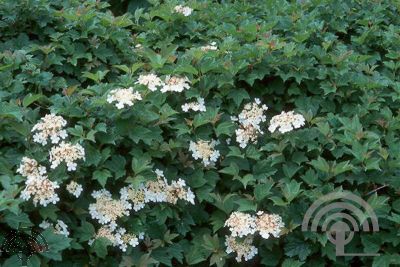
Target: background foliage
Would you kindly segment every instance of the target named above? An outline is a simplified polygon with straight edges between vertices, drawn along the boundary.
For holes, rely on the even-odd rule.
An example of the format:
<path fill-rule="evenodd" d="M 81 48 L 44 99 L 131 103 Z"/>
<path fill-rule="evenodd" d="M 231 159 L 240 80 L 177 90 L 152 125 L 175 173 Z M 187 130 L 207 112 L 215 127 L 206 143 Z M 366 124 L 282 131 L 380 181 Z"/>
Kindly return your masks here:
<path fill-rule="evenodd" d="M 9 228 L 38 225 L 43 219 L 55 220 L 60 217 L 71 229 L 70 239 L 45 231 L 46 237 L 51 244 L 49 252 L 32 258 L 29 266 L 149 266 L 153 265 L 180 266 L 236 265 L 232 255 L 226 255 L 222 240 L 227 231 L 222 225 L 231 212 L 263 210 L 280 214 L 286 225 L 285 235 L 278 239 L 257 240 L 259 255 L 245 266 L 386 266 L 400 262 L 398 250 L 400 216 L 399 181 L 400 151 L 399 131 L 400 85 L 399 78 L 400 6 L 391 1 L 231 1 L 190 1 L 184 4 L 193 8 L 195 12 L 187 18 L 171 12 L 177 2 L 150 1 L 137 9 L 135 1 L 115 3 L 110 7 L 106 2 L 86 1 L 2 1 L 0 5 L 0 142 L 0 226 L 0 242 Z M 167 177 L 183 177 L 196 194 L 196 206 L 181 204 L 176 207 L 164 204 L 149 207 L 124 219 L 126 228 L 143 230 L 150 239 L 123 254 L 102 244 L 91 247 L 87 243 L 98 227 L 86 211 L 91 201 L 90 192 L 104 187 L 115 193 L 124 185 L 149 180 L 152 167 L 165 170 Z M 36 145 L 32 145 L 30 130 L 39 118 L 50 111 L 62 115 L 68 122 L 70 136 L 85 147 L 87 158 L 72 175 L 60 168 L 50 177 L 62 184 L 73 178 L 84 185 L 84 194 L 76 200 L 60 190 L 62 202 L 40 209 L 18 198 L 24 179 L 15 172 L 24 154 L 44 159 L 46 154 Z M 334 248 L 321 233 L 302 233 L 299 226 L 309 205 L 320 196 L 339 189 L 349 190 L 366 199 L 378 215 L 381 231 L 373 235 L 359 235 L 345 248 L 351 251 L 381 253 L 379 257 L 335 257 Z M 296 110 L 307 119 L 306 127 L 284 135 L 265 133 L 256 144 L 241 150 L 233 140 L 229 146 L 223 141 L 234 136 L 234 128 L 229 115 L 235 115 L 255 96 L 269 106 L 268 118 L 284 110 Z M 123 113 L 106 103 L 105 93 L 112 88 L 133 86 L 139 74 L 153 70 L 161 75 L 176 74 L 189 76 L 193 88 L 181 94 L 167 95 L 155 92 Z M 219 138 L 222 158 L 215 168 L 206 168 L 192 159 L 188 149 L 189 141 L 197 138 Z M 206 98 L 207 112 L 203 114 L 182 114 L 181 105 L 194 95 Z M 206 53 L 193 48 L 216 41 L 219 51 Z M 0 259 L 1 266 L 15 266 L 13 259 Z M 141 43 L 144 49 L 134 48 Z"/>

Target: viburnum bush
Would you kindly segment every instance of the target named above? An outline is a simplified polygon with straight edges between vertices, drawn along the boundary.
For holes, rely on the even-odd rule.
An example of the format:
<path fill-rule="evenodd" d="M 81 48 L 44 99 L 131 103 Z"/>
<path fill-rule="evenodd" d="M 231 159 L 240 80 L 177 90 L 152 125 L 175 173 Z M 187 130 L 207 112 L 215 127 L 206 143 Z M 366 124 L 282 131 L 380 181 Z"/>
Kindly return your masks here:
<path fill-rule="evenodd" d="M 0 244 L 4 242 L 10 230 L 31 227 L 39 229 L 48 244 L 48 250 L 36 253 L 29 259 L 28 266 L 286 266 L 389 266 L 399 264 L 400 226 L 400 116 L 400 6 L 392 1 L 163 1 L 149 0 L 145 8 L 134 8 L 133 0 L 124 16 L 114 16 L 107 2 L 95 1 L 33 0 L 15 1 L 7 0 L 0 3 Z M 378 233 L 357 234 L 345 248 L 350 252 L 381 254 L 376 257 L 335 257 L 335 247 L 323 232 L 301 232 L 301 224 L 307 208 L 322 195 L 346 189 L 366 200 L 378 217 L 380 228 Z M 17 266 L 19 257 L 2 252 L 0 266 Z"/>

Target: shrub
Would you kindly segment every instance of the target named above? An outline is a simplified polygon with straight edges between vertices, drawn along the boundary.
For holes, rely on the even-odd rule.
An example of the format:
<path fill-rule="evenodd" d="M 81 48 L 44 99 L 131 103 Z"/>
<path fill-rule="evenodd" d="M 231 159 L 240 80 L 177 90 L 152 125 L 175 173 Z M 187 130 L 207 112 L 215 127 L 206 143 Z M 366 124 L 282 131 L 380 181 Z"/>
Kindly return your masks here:
<path fill-rule="evenodd" d="M 388 1 L 376 1 L 373 5 L 367 1 L 257 1 L 189 2 L 185 3 L 153 1 L 150 7 L 115 17 L 109 10 L 107 3 L 95 1 L 27 1 L 1 2 L 0 79 L 1 87 L 0 124 L 1 222 L 0 241 L 4 241 L 9 230 L 27 226 L 46 228 L 43 233 L 50 250 L 30 257 L 29 266 L 189 266 L 258 266 L 342 266 L 359 265 L 388 266 L 399 262 L 398 235 L 400 204 L 398 197 L 400 84 L 397 77 L 399 66 L 399 6 Z M 367 200 L 379 218 L 380 232 L 372 235 L 361 235 L 348 245 L 350 251 L 379 252 L 379 257 L 335 257 L 335 249 L 323 233 L 302 232 L 300 226 L 307 208 L 322 195 L 339 190 L 349 190 Z M 14 256 L 0 261 L 3 266 L 16 266 Z"/>

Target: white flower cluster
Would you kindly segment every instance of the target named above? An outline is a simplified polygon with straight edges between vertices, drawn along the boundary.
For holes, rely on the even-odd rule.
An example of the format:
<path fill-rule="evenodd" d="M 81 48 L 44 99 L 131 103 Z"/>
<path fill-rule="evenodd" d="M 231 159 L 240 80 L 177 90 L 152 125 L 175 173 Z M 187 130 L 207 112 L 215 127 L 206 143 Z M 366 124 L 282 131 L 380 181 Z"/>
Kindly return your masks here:
<path fill-rule="evenodd" d="M 258 254 L 258 249 L 254 246 L 252 245 L 253 241 L 253 237 L 251 236 L 247 237 L 242 241 L 237 241 L 235 237 L 229 236 L 227 236 L 226 239 L 225 243 L 226 247 L 226 251 L 228 254 L 233 252 L 237 254 L 236 258 L 235 258 L 237 262 L 241 262 L 242 260 L 247 261 L 251 259 L 256 255 Z"/>
<path fill-rule="evenodd" d="M 144 208 L 145 204 L 154 202 L 155 203 L 166 202 L 172 204 L 176 204 L 178 200 L 183 200 L 188 202 L 194 204 L 194 194 L 189 187 L 187 187 L 184 180 L 180 179 L 173 181 L 169 184 L 161 170 L 156 170 L 155 172 L 157 175 L 157 180 L 149 181 L 144 184 L 142 184 L 136 189 L 131 186 L 124 187 L 120 191 L 121 199 L 126 201 L 128 200 L 133 203 L 133 209 L 137 211 Z"/>
<path fill-rule="evenodd" d="M 262 238 L 267 239 L 271 236 L 278 237 L 280 236 L 281 230 L 284 226 L 282 219 L 278 214 L 267 214 L 262 211 L 258 211 L 255 216 L 237 211 L 232 213 L 225 223 L 225 225 L 229 228 L 231 235 L 226 237 L 226 252 L 229 253 L 236 252 L 237 254 L 236 261 L 241 262 L 242 258 L 246 261 L 252 258 L 256 255 L 258 250 L 252 245 L 253 235 L 258 232 Z M 237 240 L 237 238 L 246 238 L 244 239 Z"/>
<path fill-rule="evenodd" d="M 27 178 L 25 182 L 25 187 L 22 191 L 20 197 L 25 200 L 28 200 L 32 198 L 33 203 L 35 206 L 39 203 L 41 205 L 46 206 L 50 203 L 56 204 L 60 200 L 58 195 L 55 190 L 60 187 L 57 182 L 49 180 L 46 174 L 47 172 L 46 168 L 42 166 L 34 159 L 23 157 L 17 172 L 18 173 Z M 66 125 L 66 121 L 61 117 L 52 114 L 48 114 L 38 123 L 33 127 L 32 132 L 36 132 L 34 138 L 35 142 L 39 142 L 43 145 L 47 144 L 47 140 L 49 136 L 53 143 L 58 143 L 60 139 L 65 139 L 67 136 L 66 131 L 62 128 Z M 75 170 L 77 165 L 74 161 L 81 159 L 85 159 L 85 153 L 83 147 L 78 144 L 74 145 L 62 141 L 61 143 L 51 148 L 49 155 L 52 169 L 56 168 L 63 160 L 67 165 L 68 171 Z M 82 190 L 82 186 L 76 186 L 74 189 L 74 195 L 79 196 Z M 72 181 L 71 184 L 66 187 L 68 191 L 72 190 Z"/>
<path fill-rule="evenodd" d="M 97 219 L 100 224 L 104 224 L 115 223 L 117 219 L 124 216 L 129 215 L 129 212 L 132 208 L 131 204 L 127 201 L 123 199 L 116 200 L 112 198 L 111 193 L 105 189 L 100 190 L 92 192 L 92 197 L 96 199 L 96 202 L 89 205 L 89 213 L 93 219 Z"/>
<path fill-rule="evenodd" d="M 68 237 L 70 233 L 68 229 L 68 226 L 61 220 L 57 220 L 57 223 L 54 225 L 45 220 L 38 225 L 43 229 L 46 229 L 52 227 L 55 234 L 58 234 L 63 235 L 66 237 Z"/>
<path fill-rule="evenodd" d="M 268 129 L 272 134 L 277 128 L 279 132 L 284 133 L 292 131 L 294 129 L 300 128 L 300 127 L 305 125 L 305 121 L 304 117 L 300 114 L 296 114 L 292 111 L 286 112 L 282 111 L 281 114 L 275 116 L 271 119 L 269 128 Z"/>
<path fill-rule="evenodd" d="M 85 153 L 84 149 L 80 144 L 76 144 L 74 145 L 70 143 L 61 142 L 59 145 L 60 146 L 52 147 L 49 154 L 51 164 L 51 168 L 54 169 L 60 164 L 64 161 L 66 163 L 68 171 L 72 171 L 76 170 L 77 164 L 75 161 L 82 159 L 85 160 Z"/>
<path fill-rule="evenodd" d="M 204 98 L 198 98 L 196 103 L 195 101 L 187 103 L 186 103 L 183 105 L 181 107 L 184 112 L 189 112 L 189 110 L 204 112 L 206 111 L 206 108 Z"/>
<path fill-rule="evenodd" d="M 34 125 L 31 131 L 35 132 L 33 136 L 33 141 L 42 145 L 47 145 L 47 139 L 49 138 L 51 139 L 51 143 L 56 144 L 61 140 L 59 139 L 64 139 L 67 137 L 67 133 L 65 129 L 63 129 L 66 125 L 66 121 L 60 116 L 53 114 L 48 114 L 42 117 L 38 123 Z"/>
<path fill-rule="evenodd" d="M 245 236 L 254 234 L 256 231 L 256 221 L 254 217 L 252 215 L 236 211 L 232 213 L 225 223 L 225 226 L 227 226 L 231 232 L 231 236 L 234 237 L 243 237 Z"/>
<path fill-rule="evenodd" d="M 19 168 L 17 169 L 17 173 L 19 173 L 23 176 L 29 179 L 32 178 L 41 177 L 45 175 L 46 173 L 46 168 L 43 166 L 39 165 L 37 161 L 33 159 L 27 157 L 23 157 L 20 164 Z"/>
<path fill-rule="evenodd" d="M 83 189 L 82 185 L 77 183 L 78 182 L 72 181 L 66 186 L 66 188 L 69 193 L 73 195 L 77 198 L 80 196 L 83 190 Z"/>
<path fill-rule="evenodd" d="M 193 10 L 192 8 L 186 6 L 180 5 L 178 5 L 174 7 L 174 11 L 177 13 L 179 13 L 185 16 L 187 16 L 191 15 L 191 14 Z"/>
<path fill-rule="evenodd" d="M 46 206 L 50 203 L 56 204 L 60 200 L 55 190 L 60 187 L 57 182 L 50 181 L 46 176 L 41 176 L 43 177 L 38 177 L 26 180 L 26 185 L 25 189 L 21 193 L 21 198 L 27 201 L 32 197 L 33 204 L 36 206 L 39 202 L 40 205 Z"/>
<path fill-rule="evenodd" d="M 275 237 L 279 237 L 280 235 L 281 230 L 284 226 L 281 216 L 280 216 L 276 214 L 267 214 L 262 211 L 258 211 L 256 221 L 257 229 L 259 233 L 264 239 L 268 239 L 271 235 Z"/>
<path fill-rule="evenodd" d="M 138 81 L 134 84 L 140 84 L 146 86 L 151 91 L 156 91 L 158 88 L 159 87 L 163 86 L 164 84 L 160 78 L 156 75 L 152 73 L 149 74 L 145 75 L 143 75 L 143 74 L 139 76 Z"/>
<path fill-rule="evenodd" d="M 212 139 L 211 141 L 200 140 L 196 142 L 191 141 L 189 147 L 189 151 L 191 151 L 194 159 L 201 159 L 204 166 L 208 166 L 213 164 L 217 161 L 220 156 L 220 152 L 214 148 L 214 147 L 220 143 Z"/>
<path fill-rule="evenodd" d="M 241 112 L 238 117 L 232 117 L 231 120 L 239 122 L 239 127 L 236 131 L 236 139 L 240 147 L 245 148 L 249 142 L 256 142 L 258 135 L 263 134 L 263 132 L 259 124 L 266 121 L 266 117 L 263 113 L 269 108 L 265 105 L 261 105 L 260 99 L 256 98 L 253 103 L 247 103 L 244 108 Z"/>
<path fill-rule="evenodd" d="M 210 51 L 214 51 L 218 50 L 218 47 L 216 46 L 216 42 L 212 42 L 208 45 L 202 46 L 200 47 L 201 51 L 207 52 Z"/>
<path fill-rule="evenodd" d="M 115 106 L 119 109 L 123 109 L 126 105 L 127 107 L 132 106 L 137 101 L 142 100 L 142 97 L 139 92 L 135 91 L 130 87 L 131 88 L 123 89 L 115 89 L 110 91 L 107 97 L 107 102 L 111 104 L 111 103 L 116 102 Z"/>
<path fill-rule="evenodd" d="M 111 242 L 114 247 L 118 247 L 120 249 L 124 252 L 125 252 L 128 246 L 135 247 L 139 244 L 139 240 L 143 239 L 144 237 L 144 233 L 140 233 L 138 236 L 133 234 L 127 233 L 126 229 L 121 227 L 118 228 L 114 225 L 105 225 L 100 228 L 96 234 L 93 239 L 89 240 L 89 245 L 92 245 L 95 240 L 101 237 L 106 238 Z"/>
<path fill-rule="evenodd" d="M 163 93 L 170 92 L 181 92 L 185 90 L 190 88 L 190 81 L 187 77 L 183 77 L 173 76 L 168 75 L 165 79 L 164 84 L 160 91 Z"/>

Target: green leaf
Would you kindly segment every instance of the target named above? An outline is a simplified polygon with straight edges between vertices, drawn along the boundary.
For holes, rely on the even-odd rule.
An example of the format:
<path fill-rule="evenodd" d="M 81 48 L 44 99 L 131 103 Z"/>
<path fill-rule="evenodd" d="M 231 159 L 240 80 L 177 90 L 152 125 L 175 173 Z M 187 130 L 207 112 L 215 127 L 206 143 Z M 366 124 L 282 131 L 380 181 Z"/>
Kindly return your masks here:
<path fill-rule="evenodd" d="M 50 229 L 46 229 L 42 234 L 43 237 L 46 241 L 48 246 L 48 250 L 40 254 L 44 256 L 44 257 L 55 260 L 59 261 L 62 260 L 62 256 L 61 252 L 70 246 L 70 240 L 72 240 L 68 238 L 63 235 L 58 234 L 54 234 L 52 230 Z"/>
<path fill-rule="evenodd" d="M 217 137 L 224 134 L 228 136 L 231 136 L 234 132 L 235 126 L 232 122 L 226 121 L 228 122 L 223 122 L 217 125 L 216 130 L 215 130 Z"/>
<path fill-rule="evenodd" d="M 110 171 L 106 169 L 101 169 L 103 170 L 98 170 L 94 171 L 92 180 L 97 180 L 100 184 L 104 188 L 107 181 L 108 178 L 112 176 Z"/>

